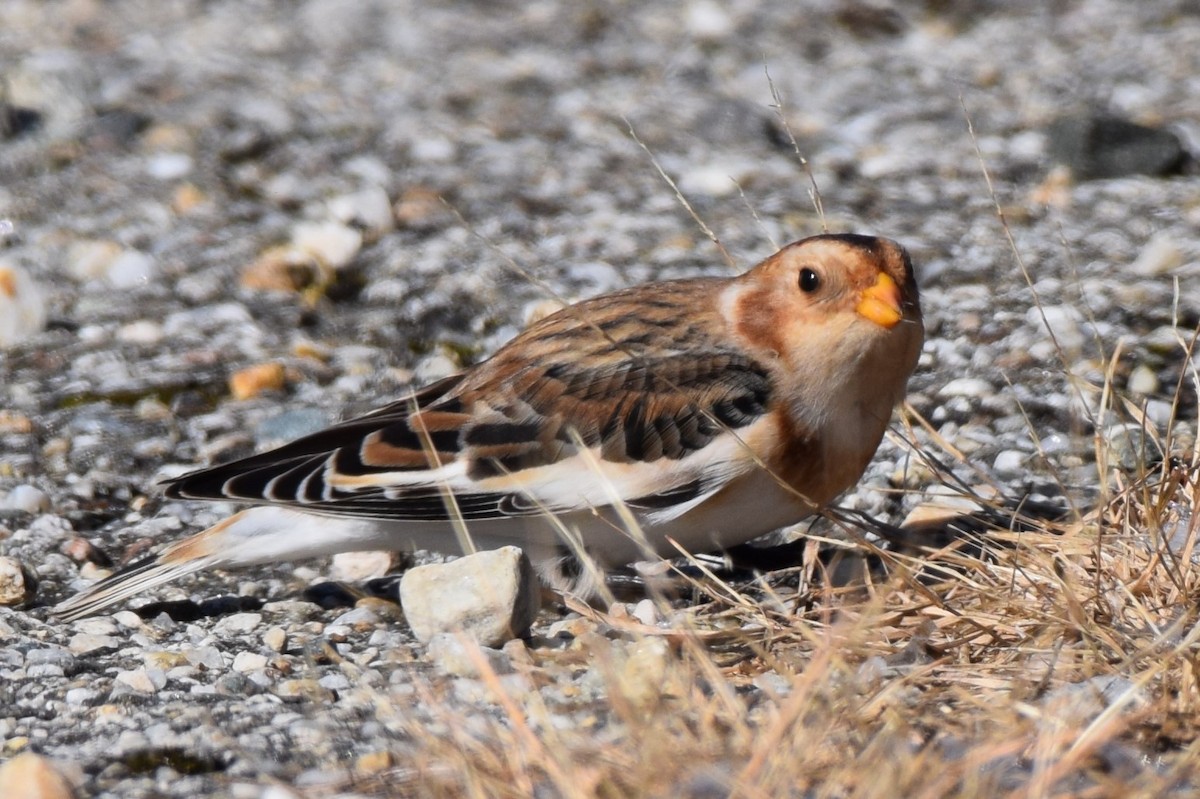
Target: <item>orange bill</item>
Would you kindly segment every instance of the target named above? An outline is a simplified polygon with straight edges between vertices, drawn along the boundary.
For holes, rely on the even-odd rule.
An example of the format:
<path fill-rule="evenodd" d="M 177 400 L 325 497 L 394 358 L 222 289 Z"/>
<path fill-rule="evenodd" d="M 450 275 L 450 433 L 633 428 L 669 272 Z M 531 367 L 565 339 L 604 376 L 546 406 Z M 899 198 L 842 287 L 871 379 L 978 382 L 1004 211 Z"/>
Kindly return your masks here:
<path fill-rule="evenodd" d="M 885 328 L 891 329 L 904 317 L 901 307 L 901 293 L 895 281 L 886 273 L 880 272 L 876 283 L 862 292 L 856 311 L 859 315 Z"/>

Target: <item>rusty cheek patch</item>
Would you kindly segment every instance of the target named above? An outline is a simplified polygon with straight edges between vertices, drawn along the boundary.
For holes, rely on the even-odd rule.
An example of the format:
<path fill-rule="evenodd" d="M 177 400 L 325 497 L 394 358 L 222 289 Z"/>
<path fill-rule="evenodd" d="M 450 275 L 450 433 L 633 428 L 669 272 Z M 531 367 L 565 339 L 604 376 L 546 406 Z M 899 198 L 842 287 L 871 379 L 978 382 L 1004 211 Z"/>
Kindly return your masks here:
<path fill-rule="evenodd" d="M 751 286 L 745 290 L 736 298 L 733 317 L 738 333 L 754 346 L 763 348 L 781 356 L 785 351 L 785 333 L 787 325 L 787 310 L 774 291 L 768 286 L 759 287 Z"/>

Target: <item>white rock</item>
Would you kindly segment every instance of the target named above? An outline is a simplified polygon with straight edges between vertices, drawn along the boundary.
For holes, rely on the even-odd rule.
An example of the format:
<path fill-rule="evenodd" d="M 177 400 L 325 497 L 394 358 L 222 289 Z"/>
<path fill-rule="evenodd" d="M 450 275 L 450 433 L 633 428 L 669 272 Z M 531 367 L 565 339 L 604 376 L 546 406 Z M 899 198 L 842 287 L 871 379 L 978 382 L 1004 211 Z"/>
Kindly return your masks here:
<path fill-rule="evenodd" d="M 41 288 L 23 268 L 8 262 L 0 262 L 0 347 L 14 344 L 44 329 L 47 317 L 47 310 L 45 296 Z"/>
<path fill-rule="evenodd" d="M 361 582 L 385 575 L 399 563 L 399 553 L 387 551 L 342 552 L 332 557 L 329 576 L 334 580 L 346 582 Z"/>
<path fill-rule="evenodd" d="M 118 341 L 134 344 L 154 345 L 160 343 L 164 337 L 164 332 L 161 324 L 152 320 L 139 320 L 124 325 L 117 330 L 116 337 Z"/>
<path fill-rule="evenodd" d="M 228 616 L 218 621 L 214 626 L 214 632 L 221 634 L 244 634 L 250 632 L 262 622 L 262 614 L 258 613 L 243 612 Z"/>
<path fill-rule="evenodd" d="M 50 499 L 44 492 L 32 485 L 17 485 L 9 492 L 0 506 L 6 509 L 15 510 L 33 514 L 50 511 Z"/>
<path fill-rule="evenodd" d="M 655 626 L 662 620 L 652 599 L 646 598 L 638 602 L 632 610 L 631 615 L 636 619 L 642 623 L 649 626 Z"/>
<path fill-rule="evenodd" d="M 1021 452 L 1014 450 L 1003 450 L 996 457 L 993 464 L 993 469 L 997 474 L 1007 476 L 1012 476 L 1021 474 L 1024 470 L 1024 465 L 1025 457 Z"/>
<path fill-rule="evenodd" d="M 126 250 L 112 260 L 105 273 L 105 278 L 110 285 L 117 288 L 133 288 L 148 283 L 156 276 L 158 270 L 155 260 L 150 256 L 137 250 Z"/>
<path fill-rule="evenodd" d="M 184 177 L 193 170 L 193 160 L 189 155 L 182 153 L 158 153 L 151 156 L 147 162 L 147 173 L 152 177 L 159 180 L 174 180 Z"/>
<path fill-rule="evenodd" d="M 409 155 L 415 162 L 436 163 L 447 163 L 455 159 L 457 155 L 457 147 L 450 139 L 435 137 L 421 139 L 413 142 L 410 146 Z"/>
<path fill-rule="evenodd" d="M 118 672 L 115 679 L 119 682 L 138 692 L 150 694 L 158 691 L 166 685 L 165 673 L 162 669 L 140 667 L 136 669 Z"/>
<path fill-rule="evenodd" d="M 712 163 L 714 164 L 699 165 L 680 176 L 678 183 L 680 190 L 686 195 L 705 195 L 711 197 L 723 197 L 735 194 L 739 190 L 735 180 L 742 171 L 740 166 L 726 163 Z"/>
<path fill-rule="evenodd" d="M 698 0 L 687 8 L 684 19 L 687 31 L 698 39 L 712 41 L 719 40 L 727 37 L 733 33 L 735 29 L 732 20 L 723 6 L 711 0 Z"/>
<path fill-rule="evenodd" d="M 520 549 L 511 546 L 477 553 L 446 563 L 420 566 L 409 570 L 401 580 L 400 593 L 401 603 L 413 634 L 424 644 L 439 632 L 462 632 L 483 646 L 498 646 L 510 639 L 524 636 L 535 618 L 540 602 L 540 587 L 531 563 Z"/>
<path fill-rule="evenodd" d="M 117 650 L 120 646 L 120 640 L 114 636 L 85 633 L 78 633 L 72 637 L 68 643 L 68 650 L 74 655 L 83 655 L 106 650 Z"/>
<path fill-rule="evenodd" d="M 951 380 L 942 386 L 938 391 L 938 397 L 953 397 L 981 398 L 992 395 L 994 391 L 989 382 L 979 378 L 964 377 Z"/>
<path fill-rule="evenodd" d="M 261 670 L 267 667 L 268 660 L 266 656 L 257 653 L 245 651 L 240 651 L 235 656 L 231 667 L 235 672 L 243 673 Z"/>
<path fill-rule="evenodd" d="M 458 372 L 461 368 L 457 362 L 445 354 L 438 352 L 422 358 L 415 367 L 413 371 L 414 382 L 424 385 L 449 376 Z"/>
<path fill-rule="evenodd" d="M 363 244 L 363 235 L 360 231 L 336 221 L 298 223 L 292 231 L 292 241 L 295 246 L 308 252 L 330 268 L 339 269 L 348 265 L 359 252 Z"/>
<path fill-rule="evenodd" d="M 13 557 L 3 556 L 0 560 L 0 605 L 15 605 L 26 601 L 33 596 L 36 590 L 36 583 L 20 561 Z"/>
<path fill-rule="evenodd" d="M 69 689 L 64 696 L 66 703 L 72 705 L 87 705 L 94 701 L 99 697 L 99 693 L 92 688 L 77 688 Z"/>
<path fill-rule="evenodd" d="M 1058 305 L 1048 305 L 1040 307 L 1030 307 L 1026 313 L 1026 322 L 1044 331 L 1048 328 L 1053 334 L 1052 346 L 1056 343 L 1068 357 L 1076 357 L 1085 343 L 1084 336 L 1080 326 L 1082 316 L 1080 311 L 1072 306 Z"/>
<path fill-rule="evenodd" d="M 1131 266 L 1131 270 L 1138 274 L 1146 276 L 1157 276 L 1171 271 L 1182 265 L 1184 261 L 1184 254 L 1173 236 L 1164 232 L 1160 232 L 1151 237 Z"/>
<path fill-rule="evenodd" d="M 1157 393 L 1159 386 L 1159 380 L 1154 370 L 1144 364 L 1140 364 L 1131 371 L 1127 384 L 1127 389 L 1132 393 L 1147 395 Z"/>
<path fill-rule="evenodd" d="M 391 202 L 386 192 L 380 186 L 372 186 L 354 193 L 340 196 L 330 201 L 329 206 L 331 215 L 340 222 L 346 225 L 363 228 L 377 236 L 391 230 L 395 223 Z"/>

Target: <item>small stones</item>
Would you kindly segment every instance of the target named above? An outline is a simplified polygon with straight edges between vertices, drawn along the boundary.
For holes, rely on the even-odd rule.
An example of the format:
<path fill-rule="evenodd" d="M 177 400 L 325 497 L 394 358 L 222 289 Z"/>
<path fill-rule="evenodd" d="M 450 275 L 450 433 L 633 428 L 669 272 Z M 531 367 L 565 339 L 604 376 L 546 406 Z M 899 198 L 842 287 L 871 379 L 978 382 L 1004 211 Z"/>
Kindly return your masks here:
<path fill-rule="evenodd" d="M 5 556 L 0 556 L 0 605 L 17 605 L 29 601 L 37 592 L 37 581 L 31 572 L 26 568 L 22 562 L 13 557 Z"/>
<path fill-rule="evenodd" d="M 0 766 L 0 796 L 24 799 L 73 799 L 77 795 L 73 787 L 53 761 L 40 755 L 30 752 L 23 752 Z"/>
<path fill-rule="evenodd" d="M 30 485 L 18 485 L 11 489 L 0 504 L 0 508 L 32 514 L 48 512 L 50 508 L 50 500 L 47 494 L 37 487 Z"/>
<path fill-rule="evenodd" d="M 292 235 L 293 246 L 316 257 L 321 263 L 335 270 L 343 268 L 353 260 L 363 245 L 363 235 L 361 231 L 342 223 L 330 220 L 323 222 L 308 222 L 298 224 L 294 229 Z"/>
<path fill-rule="evenodd" d="M 0 347 L 13 345 L 43 330 L 47 320 L 46 300 L 42 289 L 23 268 L 6 261 L 0 261 Z"/>
<path fill-rule="evenodd" d="M 462 632 L 483 646 L 497 646 L 512 638 L 525 636 L 536 615 L 540 602 L 540 588 L 531 563 L 521 550 L 515 547 L 504 547 L 500 549 L 476 553 L 442 564 L 433 564 L 415 567 L 405 574 L 400 585 L 401 603 L 412 631 L 420 642 L 427 642 L 438 632 Z"/>

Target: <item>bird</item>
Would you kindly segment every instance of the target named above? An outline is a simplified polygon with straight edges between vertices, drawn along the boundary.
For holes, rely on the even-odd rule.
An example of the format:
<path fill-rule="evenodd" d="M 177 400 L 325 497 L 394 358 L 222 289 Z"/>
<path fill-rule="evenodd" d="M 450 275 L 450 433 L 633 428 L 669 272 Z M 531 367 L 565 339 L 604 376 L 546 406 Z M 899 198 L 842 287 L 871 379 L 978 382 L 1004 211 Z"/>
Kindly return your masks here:
<path fill-rule="evenodd" d="M 606 570 L 641 560 L 728 549 L 816 514 L 862 477 L 903 397 L 923 346 L 924 328 L 913 263 L 903 246 L 887 238 L 851 233 L 824 233 L 792 242 L 742 274 L 645 283 L 581 301 L 531 324 L 487 359 L 373 411 L 259 454 L 190 472 L 164 482 L 167 498 L 248 502 L 253 506 L 119 570 L 54 608 L 64 620 L 82 617 L 189 573 L 366 550 L 470 551 L 516 545 L 523 549 L 548 587 L 592 595 Z"/>

